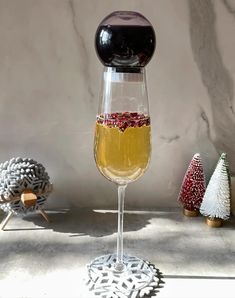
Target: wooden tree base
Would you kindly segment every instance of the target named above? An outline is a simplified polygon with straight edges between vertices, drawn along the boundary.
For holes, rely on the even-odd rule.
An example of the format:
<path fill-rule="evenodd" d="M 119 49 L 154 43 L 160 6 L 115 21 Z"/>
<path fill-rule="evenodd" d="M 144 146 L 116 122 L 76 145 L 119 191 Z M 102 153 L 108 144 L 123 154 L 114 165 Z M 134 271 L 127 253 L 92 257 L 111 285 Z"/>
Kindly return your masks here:
<path fill-rule="evenodd" d="M 190 217 L 194 217 L 198 216 L 199 212 L 200 211 L 194 210 L 190 211 L 192 210 L 188 210 L 184 208 L 183 210 L 183 214 L 186 216 Z"/>
<path fill-rule="evenodd" d="M 218 218 L 208 218 L 207 216 L 206 221 L 206 222 L 208 226 L 217 228 L 222 226 L 223 222 L 223 220 Z"/>

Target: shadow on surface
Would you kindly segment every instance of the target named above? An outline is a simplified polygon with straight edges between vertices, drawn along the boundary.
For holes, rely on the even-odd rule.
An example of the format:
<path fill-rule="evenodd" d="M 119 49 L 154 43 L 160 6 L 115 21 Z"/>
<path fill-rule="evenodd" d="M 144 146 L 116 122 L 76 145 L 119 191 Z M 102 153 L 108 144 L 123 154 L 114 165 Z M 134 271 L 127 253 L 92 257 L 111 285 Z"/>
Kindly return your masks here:
<path fill-rule="evenodd" d="M 154 288 L 154 290 L 146 297 L 156 297 L 157 295 L 164 286 L 165 282 L 163 279 L 164 279 L 164 276 L 162 272 L 157 268 L 156 267 L 157 273 L 156 271 L 156 275 L 159 281 L 158 280 L 158 284 L 156 288 Z M 155 267 L 155 265 L 153 264 L 149 264 L 152 265 Z"/>
<path fill-rule="evenodd" d="M 35 227 L 37 228 L 31 228 L 24 227 L 20 228 L 4 228 L 4 230 L 2 231 L 8 232 L 23 231 L 33 231 L 42 230 L 46 230 L 46 228 L 41 227 L 43 228 L 37 227 L 39 228 Z"/>
<path fill-rule="evenodd" d="M 33 215 L 29 215 L 23 219 L 26 221 L 31 221 L 36 225 L 44 228 L 51 229 L 54 231 L 64 233 L 68 233 L 72 234 L 71 237 L 88 235 L 94 237 L 101 237 L 113 234 L 117 232 L 117 213 L 108 211 L 82 210 L 77 210 L 73 211 L 69 210 L 62 210 L 58 212 L 49 212 L 47 213 L 51 222 L 49 224 L 35 214 Z M 141 229 L 150 224 L 150 219 L 154 217 L 154 214 L 141 214 L 129 213 L 125 213 L 124 226 L 124 232 L 133 231 L 137 231 Z"/>
<path fill-rule="evenodd" d="M 70 237 L 83 236 L 88 235 L 94 237 L 101 237 L 111 235 L 117 232 L 117 211 L 107 211 L 87 209 L 77 209 L 73 210 L 65 209 L 55 211 L 47 211 L 51 223 L 47 223 L 38 213 L 30 214 L 22 218 L 22 224 L 20 221 L 18 226 L 10 228 L 9 226 L 5 228 L 5 231 L 35 230 L 46 229 L 51 229 L 54 231 L 62 233 L 67 233 L 71 234 Z M 124 232 L 136 231 L 140 230 L 150 224 L 151 219 L 166 219 L 172 221 L 176 224 L 185 224 L 185 227 L 193 223 L 204 223 L 204 226 L 211 230 L 221 230 L 225 229 L 230 230 L 235 230 L 235 217 L 231 217 L 230 220 L 224 222 L 222 227 L 218 229 L 210 228 L 206 226 L 204 217 L 199 215 L 200 216 L 192 218 L 185 216 L 178 210 L 171 212 L 165 212 L 161 211 L 157 212 L 149 211 L 130 211 L 126 210 L 124 218 Z M 26 222 L 31 222 L 39 228 L 33 227 L 27 228 L 22 225 Z"/>
<path fill-rule="evenodd" d="M 216 279 L 221 280 L 235 280 L 235 277 L 217 276 L 207 276 L 191 275 L 165 275 L 162 277 L 170 279 L 207 279 L 218 280 Z"/>
<path fill-rule="evenodd" d="M 126 253 L 151 260 L 166 272 L 166 267 L 169 273 L 173 273 L 180 268 L 187 274 L 189 272 L 198 277 L 203 269 L 210 276 L 214 274 L 218 276 L 235 276 L 234 263 L 234 239 L 231 232 L 231 228 L 234 223 L 234 218 L 228 223 L 228 228 L 224 226 L 218 230 L 207 227 L 202 218 L 193 219 L 185 218 L 178 212 L 126 212 L 125 217 L 125 224 L 124 231 L 128 233 L 124 237 L 124 244 Z M 105 212 L 90 210 L 71 211 L 67 210 L 60 210 L 59 212 L 53 211 L 47 213 L 52 222 L 48 223 L 38 214 L 29 215 L 23 219 L 17 218 L 10 223 L 8 229 L 21 229 L 25 232 L 15 232 L 1 231 L 0 246 L 1 272 L 5 272 L 8 262 L 14 258 L 21 259 L 31 274 L 37 273 L 38 263 L 43 265 L 40 270 L 47 272 L 48 268 L 48 259 L 55 268 L 62 266 L 72 266 L 76 262 L 80 266 L 98 256 L 107 254 L 115 250 L 115 237 L 104 237 L 116 233 L 117 225 L 117 214 L 112 212 Z M 35 228 L 34 224 L 44 231 L 25 231 L 25 227 Z M 168 275 L 163 278 L 174 278 Z M 65 263 L 68 258 L 71 263 Z M 143 229 L 140 233 L 135 231 Z M 92 237 L 82 237 L 87 235 Z"/>

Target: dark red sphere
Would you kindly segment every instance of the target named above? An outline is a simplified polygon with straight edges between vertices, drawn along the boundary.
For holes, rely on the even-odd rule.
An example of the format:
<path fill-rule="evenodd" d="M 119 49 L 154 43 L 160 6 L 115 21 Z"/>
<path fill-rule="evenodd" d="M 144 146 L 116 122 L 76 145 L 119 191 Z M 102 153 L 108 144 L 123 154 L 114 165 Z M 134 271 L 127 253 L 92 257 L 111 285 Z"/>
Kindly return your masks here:
<path fill-rule="evenodd" d="M 113 67 L 122 67 L 126 68 L 143 67 L 150 61 L 155 49 L 155 32 L 150 22 L 142 15 L 140 13 L 128 11 L 116 11 L 105 18 L 100 24 L 96 32 L 95 39 L 95 45 L 97 54 L 102 63 L 106 66 Z"/>

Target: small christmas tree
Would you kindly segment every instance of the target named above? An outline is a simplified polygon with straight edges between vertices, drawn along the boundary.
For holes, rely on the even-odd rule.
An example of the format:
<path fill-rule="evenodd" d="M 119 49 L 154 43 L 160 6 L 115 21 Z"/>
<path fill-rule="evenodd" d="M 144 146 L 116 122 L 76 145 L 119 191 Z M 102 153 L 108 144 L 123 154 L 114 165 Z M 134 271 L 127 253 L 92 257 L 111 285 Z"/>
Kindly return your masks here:
<path fill-rule="evenodd" d="M 203 215 L 208 217 L 207 219 L 207 223 L 209 226 L 218 227 L 222 225 L 222 220 L 226 220 L 229 219 L 230 213 L 231 186 L 228 164 L 227 159 L 227 153 L 222 153 L 220 158 L 212 175 L 204 196 L 200 209 L 200 211 Z"/>
<path fill-rule="evenodd" d="M 206 188 L 204 171 L 199 152 L 193 156 L 186 173 L 184 177 L 178 199 L 182 204 L 184 209 L 184 214 L 188 216 L 197 216 L 199 212 L 199 210 L 205 191 Z"/>

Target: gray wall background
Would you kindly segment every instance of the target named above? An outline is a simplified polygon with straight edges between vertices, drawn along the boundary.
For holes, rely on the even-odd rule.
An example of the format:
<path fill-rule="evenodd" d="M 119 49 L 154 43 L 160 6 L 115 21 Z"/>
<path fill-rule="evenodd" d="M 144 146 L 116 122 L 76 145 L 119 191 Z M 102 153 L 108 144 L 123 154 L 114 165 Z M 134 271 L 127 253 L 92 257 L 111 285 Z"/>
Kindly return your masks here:
<path fill-rule="evenodd" d="M 142 178 L 128 187 L 126 203 L 129 208 L 154 209 L 178 206 L 176 200 L 185 171 L 194 153 L 201 153 L 207 178 L 211 175 L 220 153 L 224 151 L 228 153 L 232 173 L 235 174 L 235 106 L 234 91 L 235 69 L 235 2 L 231 0 L 118 0 L 88 0 L 84 1 L 74 0 L 0 0 L 0 161 L 5 161 L 13 156 L 32 157 L 45 165 L 54 184 L 55 189 L 48 202 L 48 207 L 53 208 L 69 207 L 116 208 L 116 190 L 114 185 L 104 179 L 97 170 L 93 158 L 93 136 L 102 68 L 94 49 L 94 34 L 97 26 L 104 16 L 115 10 L 135 10 L 144 14 L 151 22 L 156 30 L 157 46 L 155 55 L 147 68 L 148 85 L 152 122 L 152 158 L 150 168 Z"/>

